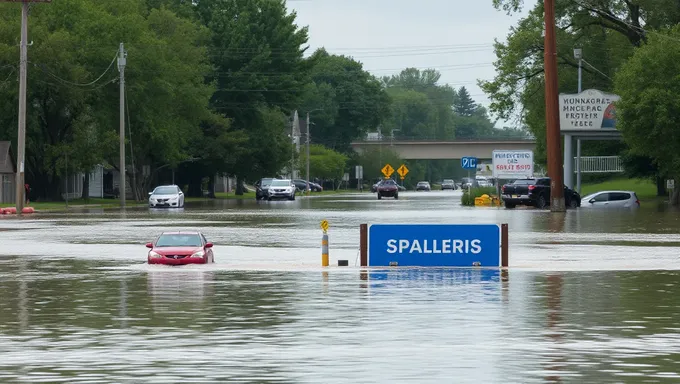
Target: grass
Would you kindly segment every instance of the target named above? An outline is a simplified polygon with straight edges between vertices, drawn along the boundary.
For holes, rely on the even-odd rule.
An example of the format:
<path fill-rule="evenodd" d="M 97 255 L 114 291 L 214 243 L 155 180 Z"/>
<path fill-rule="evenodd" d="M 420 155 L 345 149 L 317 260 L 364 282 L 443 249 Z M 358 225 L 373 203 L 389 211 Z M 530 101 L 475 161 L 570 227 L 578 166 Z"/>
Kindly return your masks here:
<path fill-rule="evenodd" d="M 581 195 L 583 196 L 600 191 L 607 190 L 615 190 L 634 191 L 640 200 L 651 200 L 657 198 L 657 189 L 655 184 L 651 180 L 645 179 L 630 179 L 627 178 L 623 179 L 614 179 L 598 183 L 588 184 L 582 184 L 582 191 Z"/>
<path fill-rule="evenodd" d="M 68 205 L 69 208 L 83 207 L 92 208 L 112 208 L 120 206 L 120 200 L 115 199 L 91 198 L 87 200 L 79 199 L 69 200 Z M 66 209 L 66 201 L 48 201 L 44 202 L 38 201 L 36 202 L 30 202 L 27 206 L 32 207 L 37 210 L 43 211 L 52 210 L 62 210 Z M 126 206 L 130 207 L 137 206 L 146 206 L 145 202 L 141 203 L 130 200 L 126 200 Z M 0 207 L 4 208 L 16 206 L 13 204 L 2 204 Z"/>

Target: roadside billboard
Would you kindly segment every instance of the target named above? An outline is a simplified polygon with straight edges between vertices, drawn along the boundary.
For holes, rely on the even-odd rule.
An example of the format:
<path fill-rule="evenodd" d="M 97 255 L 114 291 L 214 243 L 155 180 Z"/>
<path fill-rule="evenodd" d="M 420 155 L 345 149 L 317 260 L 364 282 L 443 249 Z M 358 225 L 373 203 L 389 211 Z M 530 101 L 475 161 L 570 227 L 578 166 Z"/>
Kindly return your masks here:
<path fill-rule="evenodd" d="M 601 130 L 616 131 L 616 113 L 615 102 L 621 98 L 617 95 L 605 93 L 595 89 L 589 89 L 577 94 L 559 94 L 560 126 L 561 131 L 597 131 Z"/>
<path fill-rule="evenodd" d="M 499 179 L 506 179 L 529 178 L 533 177 L 534 169 L 534 162 L 533 151 L 527 150 L 494 150 L 492 154 L 492 163 L 493 177 Z"/>

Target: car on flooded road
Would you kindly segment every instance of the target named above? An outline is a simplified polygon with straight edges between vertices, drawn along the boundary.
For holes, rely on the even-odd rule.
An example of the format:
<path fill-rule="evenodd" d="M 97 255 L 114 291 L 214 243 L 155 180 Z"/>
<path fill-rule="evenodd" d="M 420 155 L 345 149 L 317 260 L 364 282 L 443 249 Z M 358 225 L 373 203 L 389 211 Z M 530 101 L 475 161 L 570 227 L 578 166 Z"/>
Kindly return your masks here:
<path fill-rule="evenodd" d="M 289 179 L 273 179 L 268 189 L 268 193 L 267 200 L 282 199 L 295 200 L 296 192 L 297 190 L 295 184 Z"/>
<path fill-rule="evenodd" d="M 148 264 L 178 265 L 214 263 L 213 244 L 207 240 L 201 232 L 191 231 L 179 231 L 177 232 L 164 232 L 153 242 L 147 243 L 145 247 L 150 248 L 147 257 Z"/>
<path fill-rule="evenodd" d="M 394 199 L 398 199 L 398 195 L 399 187 L 395 181 L 391 179 L 388 179 L 381 182 L 377 187 L 377 198 L 382 200 L 382 197 L 393 197 Z"/>
<path fill-rule="evenodd" d="M 627 209 L 640 207 L 640 202 L 635 192 L 633 191 L 620 191 L 602 191 L 594 193 L 584 197 L 581 201 L 581 207 L 586 208 L 625 208 Z"/>
<path fill-rule="evenodd" d="M 419 182 L 418 182 L 415 189 L 417 190 L 415 191 L 431 191 L 431 187 L 428 181 L 421 181 Z"/>
<path fill-rule="evenodd" d="M 150 208 L 168 207 L 169 208 L 184 208 L 184 195 L 181 189 L 176 185 L 163 185 L 155 188 L 149 195 L 148 203 Z"/>

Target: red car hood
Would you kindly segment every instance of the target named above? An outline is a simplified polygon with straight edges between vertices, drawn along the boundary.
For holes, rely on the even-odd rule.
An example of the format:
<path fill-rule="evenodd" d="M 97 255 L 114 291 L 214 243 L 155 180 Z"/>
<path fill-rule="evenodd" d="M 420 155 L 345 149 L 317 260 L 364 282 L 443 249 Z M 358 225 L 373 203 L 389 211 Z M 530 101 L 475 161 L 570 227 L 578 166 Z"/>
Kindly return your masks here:
<path fill-rule="evenodd" d="M 163 256 L 170 255 L 190 255 L 203 249 L 202 247 L 156 247 L 151 250 Z"/>

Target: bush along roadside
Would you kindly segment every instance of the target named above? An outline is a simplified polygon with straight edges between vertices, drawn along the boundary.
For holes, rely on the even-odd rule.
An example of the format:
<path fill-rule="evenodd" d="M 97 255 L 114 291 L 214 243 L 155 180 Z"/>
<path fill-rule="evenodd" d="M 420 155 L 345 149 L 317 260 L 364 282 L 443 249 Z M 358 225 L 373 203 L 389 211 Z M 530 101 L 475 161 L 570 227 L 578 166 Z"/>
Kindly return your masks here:
<path fill-rule="evenodd" d="M 469 189 L 464 191 L 461 201 L 462 205 L 467 206 L 475 206 L 475 198 L 480 197 L 485 194 L 490 195 L 488 196 L 496 195 L 496 187 L 479 187 L 475 188 L 472 188 L 472 195 Z"/>

